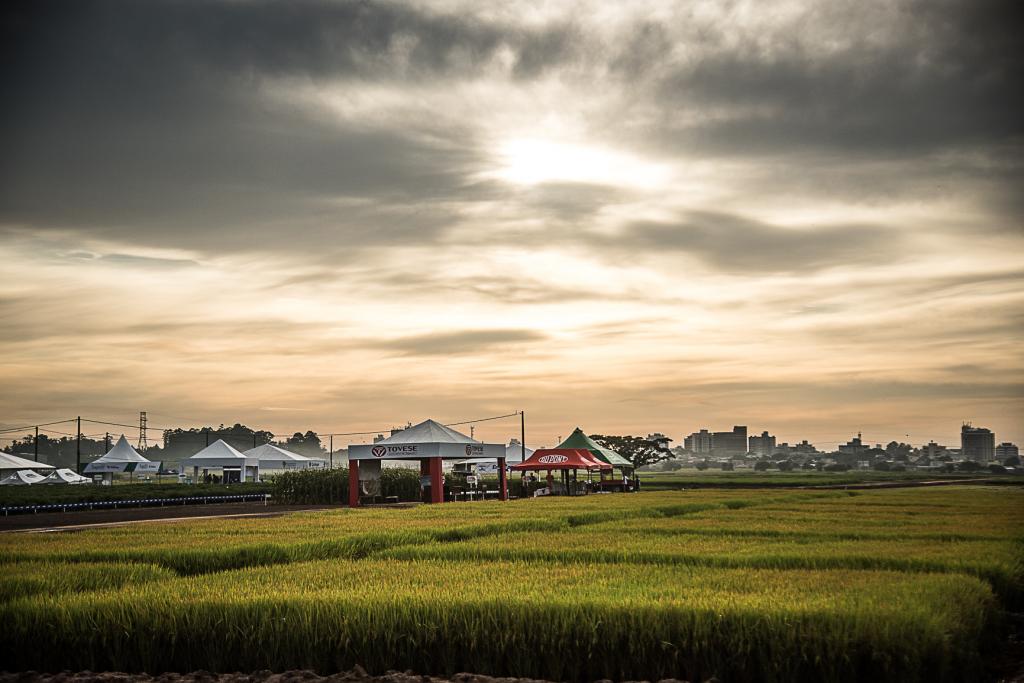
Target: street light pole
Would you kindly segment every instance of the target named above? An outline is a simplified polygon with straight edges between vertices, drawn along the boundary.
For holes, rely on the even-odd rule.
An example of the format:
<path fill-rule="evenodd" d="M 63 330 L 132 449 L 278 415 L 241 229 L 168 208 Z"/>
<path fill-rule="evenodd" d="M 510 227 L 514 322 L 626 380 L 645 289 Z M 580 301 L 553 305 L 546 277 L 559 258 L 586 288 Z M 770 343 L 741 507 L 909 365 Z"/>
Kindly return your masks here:
<path fill-rule="evenodd" d="M 81 417 L 78 415 L 77 420 L 76 454 L 76 473 L 81 474 Z"/>

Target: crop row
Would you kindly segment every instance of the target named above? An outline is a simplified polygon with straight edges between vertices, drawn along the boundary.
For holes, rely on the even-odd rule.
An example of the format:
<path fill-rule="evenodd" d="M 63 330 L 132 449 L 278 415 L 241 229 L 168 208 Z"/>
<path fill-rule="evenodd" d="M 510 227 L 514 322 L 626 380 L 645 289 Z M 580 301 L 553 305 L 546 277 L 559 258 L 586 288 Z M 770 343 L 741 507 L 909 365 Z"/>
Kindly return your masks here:
<path fill-rule="evenodd" d="M 574 681 L 718 677 L 736 680 L 964 680 L 980 676 L 979 653 L 992 629 L 993 597 L 986 583 L 963 575 L 844 571 L 781 571 L 758 569 L 703 569 L 669 566 L 362 560 L 301 563 L 150 582 L 119 590 L 66 595 L 40 595 L 0 605 L 0 649 L 6 652 L 5 665 L 22 670 L 78 669 L 139 671 L 238 670 L 309 668 L 328 673 L 360 664 L 375 672 L 393 668 L 449 674 L 462 671 Z"/>
<path fill-rule="evenodd" d="M 425 506 L 412 510 L 342 510 L 295 514 L 280 518 L 268 518 L 194 521 L 184 524 L 136 525 L 88 531 L 76 534 L 0 535 L 0 561 L 136 562 L 157 564 L 187 575 L 258 565 L 333 558 L 356 558 L 397 545 L 453 541 L 503 533 L 543 533 L 611 520 L 673 516 L 713 509 L 735 509 L 752 504 L 785 499 L 784 495 L 753 501 L 733 496 L 703 496 L 698 500 L 680 502 L 679 496 L 653 496 L 644 500 L 647 505 L 622 505 L 623 497 L 603 497 L 608 504 L 602 508 L 589 500 L 561 507 L 556 501 L 539 501 L 535 504 L 504 504 L 499 502 L 441 506 Z"/>

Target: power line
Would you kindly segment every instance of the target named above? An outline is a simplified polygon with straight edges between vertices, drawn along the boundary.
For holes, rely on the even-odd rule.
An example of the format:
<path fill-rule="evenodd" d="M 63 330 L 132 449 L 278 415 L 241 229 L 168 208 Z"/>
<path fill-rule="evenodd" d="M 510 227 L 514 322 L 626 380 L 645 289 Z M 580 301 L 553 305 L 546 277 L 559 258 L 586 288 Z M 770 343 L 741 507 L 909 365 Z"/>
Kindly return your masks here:
<path fill-rule="evenodd" d="M 469 420 L 458 422 L 445 423 L 445 425 L 450 427 L 495 420 L 519 416 L 521 412 L 517 412 L 505 415 Z"/>
<path fill-rule="evenodd" d="M 34 428 L 66 423 L 75 421 L 75 418 L 45 423 L 36 424 L 23 426 L 23 427 L 0 429 L 0 433 L 20 431 Z"/>
<path fill-rule="evenodd" d="M 91 419 L 82 417 L 81 421 L 93 424 L 122 427 L 128 429 L 155 430 L 163 432 L 181 430 L 181 427 L 163 427 L 144 425 L 137 425 L 104 420 Z M 389 427 L 374 430 L 345 432 L 318 432 L 317 436 L 362 436 L 379 434 L 390 431 Z M 519 412 L 509 414 L 445 423 L 445 426 L 451 427 L 503 419 L 518 416 Z M 176 436 L 176 440 L 192 436 L 197 440 L 206 438 L 203 432 L 209 431 L 219 435 L 236 436 L 227 428 L 222 430 L 205 428 L 200 430 L 199 434 L 189 435 L 187 431 L 180 435 Z M 47 426 L 74 422 L 74 418 L 65 420 L 0 430 L 0 434 Z M 256 433 L 268 434 L 273 437 L 284 437 L 284 433 L 275 433 L 264 430 L 252 430 Z M 74 434 L 52 430 L 40 429 L 44 431 L 69 436 L 77 436 Z M 248 437 L 248 434 L 240 433 L 238 437 Z"/>

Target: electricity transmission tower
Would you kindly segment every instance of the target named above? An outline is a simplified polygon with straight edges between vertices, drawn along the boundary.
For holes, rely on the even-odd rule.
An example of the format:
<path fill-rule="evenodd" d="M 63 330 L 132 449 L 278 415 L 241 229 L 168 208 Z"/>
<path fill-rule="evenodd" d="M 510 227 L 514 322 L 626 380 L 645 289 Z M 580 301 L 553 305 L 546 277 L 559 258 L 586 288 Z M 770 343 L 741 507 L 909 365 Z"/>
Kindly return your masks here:
<path fill-rule="evenodd" d="M 140 411 L 139 424 L 138 450 L 143 451 L 147 449 L 147 439 L 146 435 L 147 427 L 147 415 L 146 411 Z"/>

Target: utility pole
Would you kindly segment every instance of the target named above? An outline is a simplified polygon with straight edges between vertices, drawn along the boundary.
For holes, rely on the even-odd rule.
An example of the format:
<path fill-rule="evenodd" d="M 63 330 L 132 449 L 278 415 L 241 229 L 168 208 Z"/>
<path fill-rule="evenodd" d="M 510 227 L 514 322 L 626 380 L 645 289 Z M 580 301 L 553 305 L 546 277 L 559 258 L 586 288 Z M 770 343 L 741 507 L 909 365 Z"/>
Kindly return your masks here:
<path fill-rule="evenodd" d="M 103 452 L 109 452 L 110 448 L 110 433 L 106 432 L 105 436 L 104 447 L 105 451 Z"/>
<path fill-rule="evenodd" d="M 521 418 L 521 458 L 522 462 L 526 462 L 525 445 L 525 412 L 521 410 L 520 412 Z"/>
<path fill-rule="evenodd" d="M 333 455 L 334 451 L 333 446 L 333 434 L 329 434 L 329 448 L 330 452 L 329 457 L 330 468 L 333 469 Z"/>
<path fill-rule="evenodd" d="M 77 416 L 77 427 L 76 450 L 76 473 L 81 474 L 81 417 Z"/>
<path fill-rule="evenodd" d="M 35 428 L 34 449 L 34 460 L 38 462 L 39 458 L 38 447 L 39 429 L 37 425 Z"/>

